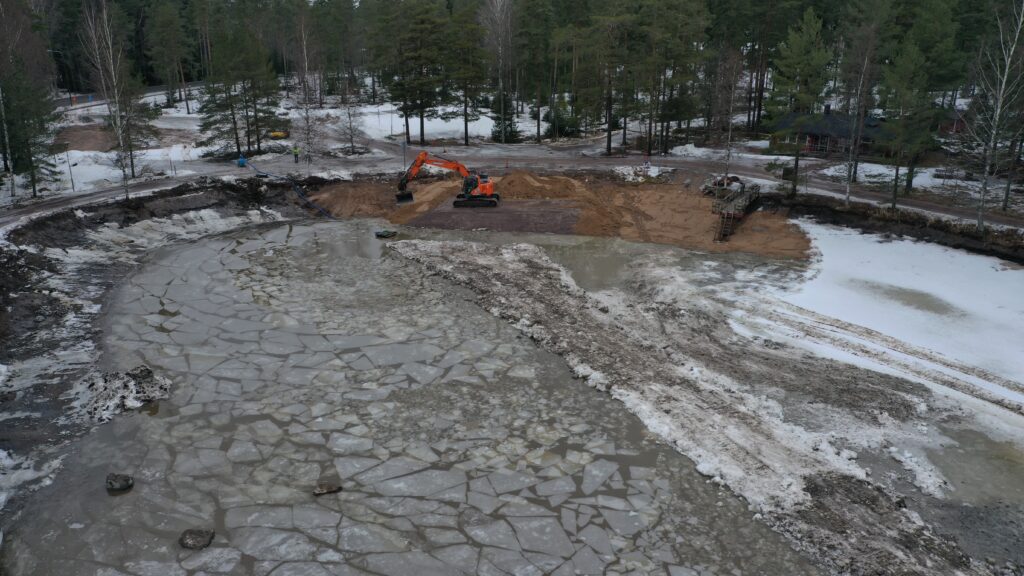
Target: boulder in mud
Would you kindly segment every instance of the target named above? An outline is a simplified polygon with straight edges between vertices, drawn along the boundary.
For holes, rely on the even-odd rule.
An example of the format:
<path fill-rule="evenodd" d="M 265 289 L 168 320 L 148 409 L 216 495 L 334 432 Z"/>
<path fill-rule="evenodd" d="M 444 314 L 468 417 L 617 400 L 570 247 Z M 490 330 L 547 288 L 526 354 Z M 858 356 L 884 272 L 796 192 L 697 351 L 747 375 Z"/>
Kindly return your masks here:
<path fill-rule="evenodd" d="M 131 490 L 134 485 L 134 480 L 132 476 L 124 474 L 112 473 L 107 475 L 105 482 L 106 488 L 109 492 L 119 493 Z"/>
<path fill-rule="evenodd" d="M 208 547 L 212 542 L 215 535 L 215 531 L 200 529 L 187 529 L 181 535 L 178 541 L 180 546 L 186 549 L 193 550 L 199 550 Z"/>

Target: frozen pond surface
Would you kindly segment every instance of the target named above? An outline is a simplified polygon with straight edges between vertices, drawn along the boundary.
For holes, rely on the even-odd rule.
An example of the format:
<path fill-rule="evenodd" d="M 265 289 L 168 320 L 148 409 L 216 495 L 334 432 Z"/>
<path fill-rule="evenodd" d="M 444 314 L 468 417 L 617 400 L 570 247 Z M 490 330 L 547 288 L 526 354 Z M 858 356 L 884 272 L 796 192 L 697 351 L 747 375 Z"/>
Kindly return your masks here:
<path fill-rule="evenodd" d="M 420 269 L 382 255 L 367 221 L 274 226 L 243 231 L 160 252 L 110 296 L 105 347 L 108 369 L 127 370 L 142 362 L 173 381 L 172 397 L 147 412 L 121 416 L 80 441 L 53 484 L 32 496 L 23 519 L 8 536 L 5 572 L 13 574 L 112 575 L 260 574 L 273 576 L 371 574 L 792 574 L 817 573 L 780 538 L 754 518 L 743 502 L 697 473 L 689 459 L 654 441 L 620 403 L 572 378 L 563 360 L 539 349 L 502 321 L 465 302 L 457 288 L 423 278 Z M 189 527 L 217 531 L 212 548 L 198 552 L 183 551 L 175 541 Z M 103 477 L 111 471 L 135 474 L 136 486 L 129 494 L 114 497 L 104 492 Z M 321 481 L 341 484 L 343 492 L 315 498 L 312 488 Z"/>

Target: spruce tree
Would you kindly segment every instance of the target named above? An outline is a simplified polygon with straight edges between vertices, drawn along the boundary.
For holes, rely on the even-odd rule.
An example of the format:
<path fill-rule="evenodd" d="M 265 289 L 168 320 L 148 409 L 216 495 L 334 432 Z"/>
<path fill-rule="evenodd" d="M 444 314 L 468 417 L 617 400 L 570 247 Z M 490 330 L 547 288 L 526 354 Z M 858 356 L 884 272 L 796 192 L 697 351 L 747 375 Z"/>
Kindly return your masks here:
<path fill-rule="evenodd" d="M 883 73 L 884 105 L 888 121 L 886 125 L 889 143 L 893 150 L 896 167 L 892 190 L 892 208 L 896 208 L 900 166 L 904 158 L 911 157 L 920 152 L 932 140 L 928 130 L 932 108 L 928 90 L 928 76 L 925 56 L 918 47 L 912 36 L 907 36 L 900 45 L 897 53 Z"/>
<path fill-rule="evenodd" d="M 27 71 L 16 63 L 13 72 L 2 78 L 5 109 L 11 112 L 8 116 L 8 140 L 10 144 L 10 155 L 15 173 L 22 174 L 30 187 L 33 197 L 37 196 L 41 186 L 56 180 L 57 174 L 52 158 L 53 125 L 58 118 L 47 86 L 34 82 Z"/>
<path fill-rule="evenodd" d="M 791 112 L 793 120 L 792 125 L 786 130 L 796 135 L 797 145 L 791 194 L 796 195 L 799 176 L 799 164 L 804 129 L 814 112 L 823 92 L 827 78 L 826 67 L 832 57 L 821 36 L 822 23 L 812 8 L 808 8 L 799 22 L 789 30 L 786 41 L 779 47 L 779 55 L 775 62 L 777 72 L 775 79 L 776 84 L 774 97 L 777 111 L 781 113 Z"/>
<path fill-rule="evenodd" d="M 493 113 L 491 117 L 494 123 L 492 130 L 492 141 L 499 143 L 519 143 L 522 139 L 518 126 L 515 111 L 515 107 L 511 95 L 507 95 L 503 98 L 496 96 L 494 99 Z M 502 102 L 504 105 L 504 110 L 502 110 Z"/>

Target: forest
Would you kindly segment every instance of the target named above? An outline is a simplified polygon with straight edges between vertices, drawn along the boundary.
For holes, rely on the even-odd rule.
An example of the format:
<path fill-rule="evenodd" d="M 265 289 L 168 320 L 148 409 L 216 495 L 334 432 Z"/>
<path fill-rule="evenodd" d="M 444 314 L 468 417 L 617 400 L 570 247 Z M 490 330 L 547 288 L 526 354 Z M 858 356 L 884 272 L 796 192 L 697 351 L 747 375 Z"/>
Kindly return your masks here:
<path fill-rule="evenodd" d="M 796 143 L 813 120 L 831 112 L 850 119 L 852 181 L 867 118 L 883 119 L 886 128 L 873 138 L 890 163 L 906 167 L 905 188 L 912 186 L 914 167 L 953 123 L 961 127 L 957 145 L 983 175 L 1014 171 L 1019 160 L 1024 104 L 1021 94 L 1021 2 L 1012 0 L 87 0 L 0 0 L 0 115 L 4 170 L 43 179 L 54 125 L 72 94 L 95 94 L 108 102 L 109 120 L 129 173 L 132 148 L 143 145 L 149 112 L 139 99 L 149 89 L 160 86 L 169 104 L 182 100 L 201 107 L 206 138 L 228 142 L 237 152 L 261 150 L 266 131 L 279 123 L 273 112 L 281 97 L 293 97 L 308 107 L 340 106 L 354 102 L 392 102 L 409 125 L 426 121 L 437 116 L 460 117 L 467 126 L 484 113 L 496 119 L 492 140 L 506 143 L 602 135 L 605 151 L 627 147 L 650 154 L 666 153 L 673 144 L 694 139 L 714 144 L 730 138 L 733 130 L 771 134 Z M 513 120 L 522 113 L 532 120 L 526 125 Z M 797 170 L 801 146 L 795 146 Z"/>

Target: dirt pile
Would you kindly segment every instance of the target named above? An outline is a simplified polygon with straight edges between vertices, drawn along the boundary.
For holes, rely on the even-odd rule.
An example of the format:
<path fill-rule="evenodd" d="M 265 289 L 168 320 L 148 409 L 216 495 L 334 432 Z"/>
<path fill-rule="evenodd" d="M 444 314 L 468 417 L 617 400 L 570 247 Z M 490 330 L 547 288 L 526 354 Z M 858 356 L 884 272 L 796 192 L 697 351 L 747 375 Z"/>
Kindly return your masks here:
<path fill-rule="evenodd" d="M 65 146 L 70 150 L 106 152 L 113 150 L 117 143 L 115 136 L 109 129 L 102 125 L 77 125 L 65 127 L 59 131 L 54 140 L 54 147 L 62 152 Z"/>
<path fill-rule="evenodd" d="M 394 181 L 375 180 L 367 181 L 344 182 L 328 186 L 310 195 L 311 199 L 336 217 L 344 218 L 361 217 L 386 219 L 395 224 L 406 224 L 454 197 L 458 190 L 458 182 L 447 180 L 417 185 L 414 189 L 414 202 L 398 205 L 395 200 L 396 186 Z"/>
<path fill-rule="evenodd" d="M 711 252 L 748 252 L 778 258 L 805 258 L 810 247 L 808 238 L 783 215 L 765 212 L 754 213 L 727 243 L 714 243 L 714 237 L 718 219 L 711 211 L 711 200 L 689 187 L 676 183 L 627 184 L 615 179 L 598 177 L 543 176 L 524 171 L 515 171 L 495 178 L 496 190 L 503 202 L 494 214 L 449 210 L 447 205 L 459 190 L 458 181 L 453 179 L 413 184 L 415 202 L 399 206 L 394 201 L 394 183 L 387 181 L 346 182 L 327 187 L 312 196 L 313 200 L 338 217 L 380 217 L 396 224 L 453 229 L 487 228 L 497 230 L 564 233 L 568 230 L 581 235 L 622 238 L 631 241 L 674 245 Z M 537 220 L 538 201 L 545 209 L 565 213 L 563 218 L 544 218 L 551 226 Z M 501 216 L 507 221 L 495 222 Z"/>

